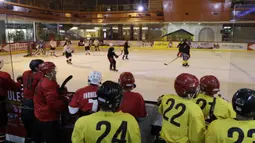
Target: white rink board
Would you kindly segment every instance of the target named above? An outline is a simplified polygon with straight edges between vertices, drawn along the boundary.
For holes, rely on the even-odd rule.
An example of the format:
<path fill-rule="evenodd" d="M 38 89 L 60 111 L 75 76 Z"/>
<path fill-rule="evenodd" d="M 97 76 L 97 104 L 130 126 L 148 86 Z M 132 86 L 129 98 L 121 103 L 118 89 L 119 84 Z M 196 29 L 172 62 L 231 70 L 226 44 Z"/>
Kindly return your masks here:
<path fill-rule="evenodd" d="M 190 68 L 183 68 L 181 65 L 182 60 L 180 59 L 167 66 L 164 66 L 164 62 L 168 62 L 176 57 L 177 51 L 171 50 L 167 51 L 161 50 L 130 50 L 130 60 L 126 61 L 121 60 L 121 56 L 117 61 L 117 67 L 120 72 L 113 72 L 109 71 L 109 64 L 106 55 L 106 48 L 103 52 L 95 53 L 85 57 L 85 53 L 76 51 L 73 55 L 73 65 L 67 65 L 64 57 L 42 57 L 46 61 L 53 61 L 57 66 L 58 71 L 57 76 L 60 85 L 64 79 L 71 74 L 75 77 L 67 84 L 69 91 L 74 91 L 86 85 L 87 85 L 87 77 L 90 72 L 94 70 L 102 72 L 104 81 L 109 80 L 118 81 L 118 77 L 121 72 L 127 71 L 131 72 L 135 75 L 137 87 L 135 91 L 140 92 L 146 100 L 156 101 L 157 98 L 163 94 L 170 93 L 175 93 L 174 90 L 173 85 L 175 77 L 181 73 L 185 72 L 195 74 L 199 79 L 204 75 L 212 74 L 218 77 L 221 83 L 221 92 L 227 99 L 231 99 L 234 92 L 240 88 L 246 87 L 255 89 L 255 69 L 254 65 L 255 57 L 255 52 L 224 52 L 202 51 L 191 51 Z M 15 78 L 23 73 L 24 70 L 28 69 L 28 64 L 32 58 L 24 58 L 23 55 L 13 55 L 14 64 Z M 1 56 L 7 63 L 2 70 L 11 72 L 11 67 L 8 63 L 10 60 L 9 56 Z M 120 52 L 117 48 L 115 52 L 119 53 Z"/>

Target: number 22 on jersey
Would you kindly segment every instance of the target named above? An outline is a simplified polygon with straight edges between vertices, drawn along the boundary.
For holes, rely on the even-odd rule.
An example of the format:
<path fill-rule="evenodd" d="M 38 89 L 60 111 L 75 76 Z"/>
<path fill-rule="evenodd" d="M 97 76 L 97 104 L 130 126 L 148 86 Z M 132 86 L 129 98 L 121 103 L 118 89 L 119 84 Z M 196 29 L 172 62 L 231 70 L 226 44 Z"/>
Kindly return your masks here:
<path fill-rule="evenodd" d="M 178 103 L 176 104 L 174 99 L 172 98 L 171 98 L 167 100 L 166 103 L 166 104 L 170 106 L 165 110 L 163 114 L 163 118 L 168 121 L 169 121 L 169 119 L 166 115 L 169 111 L 173 110 L 177 110 L 180 112 L 178 112 L 170 118 L 170 123 L 178 127 L 180 127 L 181 126 L 179 122 L 175 120 L 178 118 L 183 115 L 183 114 L 186 110 L 186 108 L 185 104 L 181 103 Z"/>

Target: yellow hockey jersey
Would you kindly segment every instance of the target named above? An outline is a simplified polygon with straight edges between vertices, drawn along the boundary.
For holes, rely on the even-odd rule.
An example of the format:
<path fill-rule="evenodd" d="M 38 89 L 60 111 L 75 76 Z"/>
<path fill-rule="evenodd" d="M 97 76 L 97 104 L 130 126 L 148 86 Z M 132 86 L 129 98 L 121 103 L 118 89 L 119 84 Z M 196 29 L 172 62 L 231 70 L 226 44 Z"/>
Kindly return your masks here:
<path fill-rule="evenodd" d="M 182 98 L 178 96 L 174 95 L 164 95 L 161 99 L 161 103 L 159 107 L 159 112 L 163 115 L 162 128 L 160 135 L 160 137 L 164 139 L 167 143 L 172 143 L 176 142 L 181 143 L 204 143 L 205 125 L 204 117 L 202 112 L 198 105 L 196 104 L 191 100 Z"/>
<path fill-rule="evenodd" d="M 72 143 L 108 143 L 117 142 L 136 143 L 140 143 L 141 141 L 140 130 L 137 122 L 133 116 L 127 113 L 119 112 L 107 112 L 99 111 L 99 112 L 86 116 L 82 117 L 78 119 L 75 125 L 74 130 L 72 134 Z"/>

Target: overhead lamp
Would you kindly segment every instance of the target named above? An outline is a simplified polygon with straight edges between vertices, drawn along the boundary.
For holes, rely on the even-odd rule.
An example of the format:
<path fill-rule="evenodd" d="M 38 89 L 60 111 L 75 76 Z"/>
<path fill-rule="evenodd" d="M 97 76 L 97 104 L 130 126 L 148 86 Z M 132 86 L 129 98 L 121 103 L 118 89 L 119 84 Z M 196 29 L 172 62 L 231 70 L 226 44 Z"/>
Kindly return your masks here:
<path fill-rule="evenodd" d="M 69 30 L 77 30 L 79 28 L 77 27 L 73 27 Z"/>
<path fill-rule="evenodd" d="M 137 10 L 141 12 L 144 11 L 144 7 L 141 5 L 140 6 L 139 5 L 137 9 L 139 9 Z"/>

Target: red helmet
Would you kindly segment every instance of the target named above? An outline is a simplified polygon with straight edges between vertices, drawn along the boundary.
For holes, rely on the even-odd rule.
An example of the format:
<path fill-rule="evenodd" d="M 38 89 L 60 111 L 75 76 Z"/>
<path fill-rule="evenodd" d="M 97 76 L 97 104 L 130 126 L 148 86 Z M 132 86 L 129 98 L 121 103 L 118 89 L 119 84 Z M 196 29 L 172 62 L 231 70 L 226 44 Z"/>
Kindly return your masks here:
<path fill-rule="evenodd" d="M 130 72 L 124 72 L 120 75 L 119 79 L 119 83 L 122 87 L 123 89 L 132 90 L 135 86 L 135 80 L 133 74 Z"/>
<path fill-rule="evenodd" d="M 56 68 L 55 64 L 51 62 L 45 62 L 39 65 L 39 71 L 43 73 L 44 74 L 46 74 L 52 71 Z"/>
<path fill-rule="evenodd" d="M 203 77 L 200 79 L 200 90 L 206 94 L 212 96 L 218 92 L 220 88 L 220 84 L 219 80 L 214 76 L 212 75 L 208 75 Z"/>
<path fill-rule="evenodd" d="M 199 81 L 197 77 L 193 75 L 187 73 L 183 73 L 179 75 L 175 80 L 174 87 L 177 94 L 182 97 L 193 97 L 198 93 Z"/>

